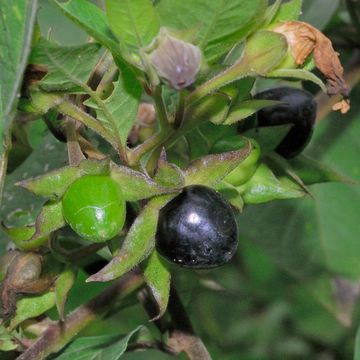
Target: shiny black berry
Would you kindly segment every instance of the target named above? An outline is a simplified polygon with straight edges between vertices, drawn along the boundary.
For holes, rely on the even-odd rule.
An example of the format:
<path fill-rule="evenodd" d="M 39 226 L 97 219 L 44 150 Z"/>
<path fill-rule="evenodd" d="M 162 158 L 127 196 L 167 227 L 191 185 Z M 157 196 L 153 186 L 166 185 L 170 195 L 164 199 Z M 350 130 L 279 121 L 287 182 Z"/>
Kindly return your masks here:
<path fill-rule="evenodd" d="M 207 187 L 199 185 L 185 187 L 182 192 L 172 200 L 160 211 L 156 237 L 156 248 L 161 255 L 171 262 L 177 263 L 181 266 L 192 268 L 207 268 L 216 267 L 224 264 L 230 260 L 236 251 L 238 241 L 237 226 L 233 210 L 226 200 L 219 194 L 215 191 Z"/>
<path fill-rule="evenodd" d="M 259 126 L 272 126 L 286 124 L 290 123 L 294 125 L 289 132 L 276 149 L 279 154 L 286 158 L 292 158 L 299 154 L 306 146 L 310 140 L 313 132 L 317 108 L 316 102 L 312 94 L 304 90 L 288 87 L 281 87 L 272 89 L 259 93 L 255 97 L 256 99 L 275 100 L 283 101 L 283 104 L 276 105 L 262 109 L 258 112 L 257 117 Z"/>

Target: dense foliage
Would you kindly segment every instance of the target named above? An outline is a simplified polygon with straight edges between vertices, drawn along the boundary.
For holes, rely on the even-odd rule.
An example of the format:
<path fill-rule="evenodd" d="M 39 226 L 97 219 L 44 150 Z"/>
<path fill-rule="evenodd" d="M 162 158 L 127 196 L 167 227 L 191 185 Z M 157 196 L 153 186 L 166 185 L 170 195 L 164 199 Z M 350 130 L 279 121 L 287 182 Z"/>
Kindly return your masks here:
<path fill-rule="evenodd" d="M 351 359 L 360 359 L 360 339 L 355 338 L 359 318 L 358 299 L 360 292 L 360 232 L 358 227 L 360 166 L 358 158 L 360 108 L 357 100 L 360 77 L 360 6 L 357 1 L 311 0 L 187 0 L 0 0 L 0 305 L 0 359 L 172 359 Z"/>

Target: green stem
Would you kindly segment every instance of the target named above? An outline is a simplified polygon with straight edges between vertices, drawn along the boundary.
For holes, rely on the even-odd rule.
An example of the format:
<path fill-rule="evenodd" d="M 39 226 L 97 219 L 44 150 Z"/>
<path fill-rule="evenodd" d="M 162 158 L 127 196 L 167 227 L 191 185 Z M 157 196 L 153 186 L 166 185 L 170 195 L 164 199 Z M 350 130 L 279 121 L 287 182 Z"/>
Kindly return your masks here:
<path fill-rule="evenodd" d="M 169 130 L 170 129 L 170 125 L 166 108 L 162 95 L 162 88 L 161 86 L 157 86 L 153 95 L 154 103 L 158 120 L 159 120 L 160 130 L 164 132 Z"/>
<path fill-rule="evenodd" d="M 186 95 L 185 91 L 181 91 L 179 95 L 179 99 L 178 106 L 176 113 L 174 124 L 174 128 L 176 129 L 181 127 L 184 119 L 185 106 L 186 102 Z"/>
<path fill-rule="evenodd" d="M 162 87 L 158 86 L 155 90 L 153 96 L 157 117 L 159 121 L 159 125 L 160 129 L 159 132 L 137 147 L 128 154 L 128 162 L 130 166 L 136 167 L 139 163 L 142 157 L 147 153 L 158 147 L 159 145 L 164 143 L 166 139 L 170 136 L 173 131 L 172 127 L 170 125 L 166 108 L 162 95 Z"/>
<path fill-rule="evenodd" d="M 86 304 L 79 307 L 67 316 L 64 322 L 58 322 L 49 326 L 42 336 L 21 355 L 16 360 L 41 360 L 46 358 L 51 354 L 58 352 L 68 344 L 83 329 L 99 317 L 103 317 L 115 301 L 128 295 L 137 289 L 143 284 L 143 277 L 138 273 L 133 272 L 126 275 Z"/>
<path fill-rule="evenodd" d="M 11 139 L 10 135 L 6 135 L 4 141 L 3 152 L 0 156 L 0 206 L 2 203 L 2 198 L 5 181 L 7 168 L 9 154 L 11 149 Z"/>
<path fill-rule="evenodd" d="M 63 101 L 55 107 L 57 111 L 64 115 L 68 116 L 75 120 L 79 121 L 88 127 L 96 132 L 106 140 L 113 146 L 116 147 L 117 144 L 115 139 L 111 136 L 101 123 L 93 117 L 72 103 L 67 101 Z"/>

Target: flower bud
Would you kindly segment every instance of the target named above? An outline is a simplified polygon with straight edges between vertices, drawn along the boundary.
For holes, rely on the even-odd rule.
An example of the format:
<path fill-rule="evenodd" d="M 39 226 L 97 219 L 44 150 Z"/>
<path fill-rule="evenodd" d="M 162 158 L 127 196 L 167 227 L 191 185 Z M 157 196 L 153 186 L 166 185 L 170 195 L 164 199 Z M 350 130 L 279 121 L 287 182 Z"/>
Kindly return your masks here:
<path fill-rule="evenodd" d="M 178 90 L 185 88 L 193 83 L 200 68 L 202 55 L 200 49 L 196 46 L 173 37 L 167 34 L 165 34 L 161 40 L 160 38 L 160 44 L 150 55 L 150 60 L 157 72 L 159 76 L 169 83 L 170 86 Z"/>

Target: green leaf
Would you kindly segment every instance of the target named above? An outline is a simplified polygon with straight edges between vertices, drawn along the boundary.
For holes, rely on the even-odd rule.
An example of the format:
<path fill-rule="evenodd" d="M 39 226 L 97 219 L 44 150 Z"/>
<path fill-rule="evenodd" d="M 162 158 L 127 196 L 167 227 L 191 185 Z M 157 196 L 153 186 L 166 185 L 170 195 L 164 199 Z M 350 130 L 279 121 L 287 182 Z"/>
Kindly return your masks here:
<path fill-rule="evenodd" d="M 146 284 L 148 285 L 158 305 L 159 309 L 159 313 L 153 320 L 155 320 L 163 316 L 167 308 L 168 303 L 170 294 L 170 285 L 171 275 L 164 261 L 157 252 L 155 249 L 150 256 L 148 261 L 145 266 L 144 275 Z"/>
<path fill-rule="evenodd" d="M 105 0 L 107 17 L 112 30 L 117 37 L 128 46 L 136 48 L 141 48 L 149 44 L 158 33 L 160 29 L 160 20 L 150 0 L 124 0 L 120 2 L 117 0 Z"/>
<path fill-rule="evenodd" d="M 83 175 L 101 175 L 109 173 L 109 164 L 108 160 L 103 160 L 85 159 L 77 166 L 67 166 L 36 177 L 24 180 L 15 184 L 30 191 L 36 195 L 51 198 L 61 198 L 71 183 Z"/>
<path fill-rule="evenodd" d="M 65 3 L 54 0 L 55 3 L 63 12 L 67 16 L 75 23 L 85 30 L 87 33 L 104 46 L 114 53 L 118 52 L 120 48 L 118 43 L 111 31 L 105 14 L 99 7 L 87 0 L 71 0 Z"/>
<path fill-rule="evenodd" d="M 48 240 L 48 236 L 38 237 L 32 240 L 32 238 L 36 231 L 35 226 L 13 227 L 8 228 L 3 226 L 2 229 L 9 237 L 15 244 L 18 249 L 26 251 L 38 249 L 45 244 Z"/>
<path fill-rule="evenodd" d="M 167 202 L 173 198 L 173 195 L 163 195 L 150 200 L 136 219 L 130 229 L 118 254 L 114 257 L 110 263 L 97 273 L 91 276 L 87 281 L 98 281 L 103 282 L 112 280 L 119 277 L 132 269 L 147 257 L 154 247 L 155 236 L 156 232 L 159 211 Z"/>
<path fill-rule="evenodd" d="M 255 76 L 259 75 L 264 76 L 278 65 L 286 54 L 288 46 L 285 38 L 283 35 L 270 31 L 260 30 L 247 39 L 244 50 L 240 59 L 227 69 L 194 90 L 188 97 L 188 102 L 191 103 L 198 100 L 204 96 L 217 90 L 235 81 L 248 76 Z"/>
<path fill-rule="evenodd" d="M 267 74 L 266 77 L 273 78 L 282 78 L 280 79 L 286 78 L 303 80 L 310 81 L 314 83 L 320 87 L 322 91 L 326 93 L 326 86 L 321 79 L 309 71 L 304 69 L 275 69 Z"/>
<path fill-rule="evenodd" d="M 24 180 L 16 183 L 16 185 L 26 189 L 38 196 L 60 198 L 65 192 L 69 185 L 79 177 L 81 176 L 80 168 L 67 166 L 68 167 L 61 168 L 35 178 Z"/>
<path fill-rule="evenodd" d="M 242 196 L 245 204 L 258 204 L 275 200 L 295 198 L 303 197 L 305 194 L 301 187 L 287 177 L 285 176 L 281 176 L 277 177 L 266 164 L 260 164 L 255 173 L 246 184 L 236 187 Z"/>
<path fill-rule="evenodd" d="M 148 176 L 140 172 L 136 171 L 124 166 L 118 166 L 112 163 L 111 171 L 111 175 L 112 179 L 116 181 L 120 186 L 125 197 L 127 201 L 135 201 L 152 197 L 158 195 L 169 193 L 173 192 L 177 190 L 176 188 L 165 187 L 158 184 L 152 179 Z"/>
<path fill-rule="evenodd" d="M 15 340 L 14 336 L 13 336 L 8 332 L 4 326 L 5 325 L 0 325 L 0 351 L 10 351 L 14 350 L 18 348 L 18 344 Z"/>
<path fill-rule="evenodd" d="M 17 301 L 16 306 L 16 312 L 15 316 L 11 321 L 9 328 L 13 329 L 25 320 L 36 317 L 43 314 L 50 309 L 55 305 L 55 293 L 52 291 L 39 295 L 31 296 L 27 296 Z"/>
<path fill-rule="evenodd" d="M 256 24 L 260 23 L 264 14 L 266 9 L 267 1 L 261 0 L 191 0 L 191 11 L 189 11 L 189 4 L 181 0 L 162 0 L 157 7 L 161 18 L 162 25 L 177 29 L 187 29 L 198 28 L 197 37 L 198 44 L 204 51 L 207 59 L 213 59 L 223 54 L 248 34 L 249 34 Z"/>
<path fill-rule="evenodd" d="M 180 168 L 174 164 L 170 163 L 167 161 L 165 152 L 163 152 L 160 157 L 157 165 L 156 172 L 154 178 L 155 182 L 156 182 L 162 186 L 169 187 L 177 188 L 181 188 L 184 186 L 185 182 L 184 174 Z"/>
<path fill-rule="evenodd" d="M 250 116 L 254 114 L 258 111 L 269 106 L 277 105 L 282 102 L 270 100 L 260 100 L 254 99 L 256 100 L 246 100 L 241 102 L 233 107 L 230 112 L 223 124 L 226 125 L 231 125 Z"/>
<path fill-rule="evenodd" d="M 43 143 L 37 147 L 29 156 L 14 172 L 7 176 L 4 191 L 4 199 L 0 211 L 0 218 L 9 226 L 23 226 L 35 223 L 36 218 L 39 213 L 44 202 L 43 198 L 37 197 L 30 192 L 22 188 L 14 186 L 15 183 L 30 177 L 39 175 L 65 165 L 68 161 L 67 156 L 66 145 L 58 141 L 50 134 L 43 139 Z M 2 235 L 0 231 L 0 239 Z"/>
<path fill-rule="evenodd" d="M 276 148 L 285 137 L 293 125 L 291 124 L 284 124 L 286 125 L 281 125 L 265 127 L 258 127 L 249 130 L 242 134 L 247 137 L 255 140 L 259 143 L 262 153 L 263 154 L 267 154 L 275 150 Z"/>
<path fill-rule="evenodd" d="M 95 109 L 97 113 L 97 118 L 110 133 L 120 140 L 122 145 L 125 146 L 130 131 L 136 119 L 140 98 L 142 94 L 142 88 L 138 81 L 133 81 L 132 74 L 122 71 L 118 81 L 115 84 L 114 91 L 107 99 L 103 100 L 103 105 L 111 116 L 111 120 L 104 113 L 103 108 L 99 108 L 99 104 L 95 103 L 91 98 L 83 104 Z"/>
<path fill-rule="evenodd" d="M 303 0 L 291 0 L 281 5 L 279 10 L 276 15 L 272 20 L 272 23 L 275 23 L 283 21 L 294 21 L 298 19 L 301 14 L 302 4 Z"/>
<path fill-rule="evenodd" d="M 265 17 L 264 23 L 263 21 L 262 27 L 266 27 L 267 26 L 271 23 L 278 13 L 281 6 L 282 0 L 276 0 L 272 5 L 268 6 L 266 13 L 264 19 Z"/>
<path fill-rule="evenodd" d="M 232 151 L 219 154 L 214 154 L 208 155 L 192 162 L 188 168 L 184 170 L 186 185 L 200 184 L 209 186 L 214 185 L 220 181 L 233 170 L 250 154 L 251 148 L 251 144 L 249 140 L 244 148 L 237 151 Z"/>
<path fill-rule="evenodd" d="M 0 155 L 3 151 L 4 136 L 8 131 L 18 99 L 18 96 L 22 82 L 23 74 L 27 65 L 27 61 L 31 46 L 33 32 L 38 6 L 38 1 L 16 0 L 0 2 L 0 62 L 1 66 L 0 77 Z M 0 164 L 3 159 L 0 157 Z"/>
<path fill-rule="evenodd" d="M 295 158 L 288 160 L 292 168 L 296 173 L 302 180 L 306 185 L 311 185 L 319 183 L 330 182 L 342 182 L 350 184 L 355 182 L 348 177 L 340 173 L 331 167 L 326 165 L 321 162 L 311 158 L 305 155 L 300 155 Z"/>
<path fill-rule="evenodd" d="M 100 56 L 100 45 L 95 43 L 78 46 L 60 46 L 44 39 L 41 39 L 33 50 L 29 60 L 30 64 L 44 65 L 47 69 L 49 73 L 37 84 L 40 88 L 46 91 L 50 91 L 85 92 L 82 86 L 86 83 L 95 65 L 98 61 Z"/>
<path fill-rule="evenodd" d="M 59 360 L 99 360 L 103 359 L 110 360 L 118 360 L 125 352 L 131 337 L 145 327 L 139 326 L 125 336 L 117 335 L 107 335 L 83 337 L 77 338 L 54 359 Z"/>
<path fill-rule="evenodd" d="M 77 274 L 77 269 L 69 265 L 58 277 L 55 282 L 55 288 L 56 306 L 61 320 L 64 320 L 65 314 L 65 305 L 68 299 L 69 293 L 75 282 Z"/>
<path fill-rule="evenodd" d="M 35 227 L 36 231 L 30 240 L 34 240 L 48 236 L 52 232 L 59 229 L 65 225 L 65 221 L 63 217 L 62 210 L 62 206 L 61 201 L 57 202 L 50 202 L 44 205 L 41 211 L 36 220 Z"/>

